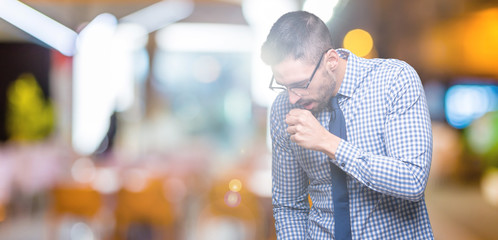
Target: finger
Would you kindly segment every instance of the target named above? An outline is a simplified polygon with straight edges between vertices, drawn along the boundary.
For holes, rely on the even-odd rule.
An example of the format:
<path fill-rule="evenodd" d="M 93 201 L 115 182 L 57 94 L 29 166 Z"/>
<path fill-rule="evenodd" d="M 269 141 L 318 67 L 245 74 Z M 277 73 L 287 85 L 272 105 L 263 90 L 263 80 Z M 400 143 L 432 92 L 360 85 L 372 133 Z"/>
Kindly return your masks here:
<path fill-rule="evenodd" d="M 307 117 L 302 115 L 288 115 L 286 118 L 286 122 L 289 126 L 293 126 L 302 124 L 306 122 L 307 121 Z"/>
<path fill-rule="evenodd" d="M 294 125 L 298 123 L 298 118 L 296 116 L 288 114 L 286 117 L 286 118 L 285 122 L 290 126 Z"/>
<path fill-rule="evenodd" d="M 294 135 L 297 131 L 297 127 L 295 126 L 289 126 L 287 129 L 287 131 L 289 134 Z"/>
<path fill-rule="evenodd" d="M 289 115 L 294 116 L 298 116 L 303 115 L 309 113 L 309 111 L 304 109 L 295 108 L 295 109 L 290 110 L 288 114 Z"/>
<path fill-rule="evenodd" d="M 299 146 L 302 142 L 302 141 L 301 137 L 297 134 L 293 134 L 295 135 L 291 135 L 290 138 L 291 141 L 298 144 Z"/>

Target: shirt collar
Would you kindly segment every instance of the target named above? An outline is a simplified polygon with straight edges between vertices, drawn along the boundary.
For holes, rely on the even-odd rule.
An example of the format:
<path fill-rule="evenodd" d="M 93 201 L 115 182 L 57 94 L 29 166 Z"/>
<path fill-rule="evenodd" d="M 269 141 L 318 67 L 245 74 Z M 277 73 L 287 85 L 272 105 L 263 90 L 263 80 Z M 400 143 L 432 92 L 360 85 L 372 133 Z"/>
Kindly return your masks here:
<path fill-rule="evenodd" d="M 364 63 L 363 59 L 357 56 L 347 49 L 340 48 L 336 50 L 341 58 L 347 59 L 346 71 L 339 90 L 338 94 L 351 98 L 360 84 L 364 79 L 367 74 L 372 67 Z"/>

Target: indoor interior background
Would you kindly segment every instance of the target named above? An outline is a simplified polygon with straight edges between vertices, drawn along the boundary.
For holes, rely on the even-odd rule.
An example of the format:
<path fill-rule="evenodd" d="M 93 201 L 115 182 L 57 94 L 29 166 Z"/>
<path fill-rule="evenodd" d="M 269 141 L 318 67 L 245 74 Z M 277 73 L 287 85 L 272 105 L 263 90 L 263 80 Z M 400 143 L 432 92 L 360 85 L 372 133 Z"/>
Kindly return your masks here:
<path fill-rule="evenodd" d="M 267 120 L 269 107 L 275 95 L 267 88 L 272 73 L 259 59 L 259 49 L 272 23 L 286 11 L 305 9 L 318 15 L 329 25 L 336 47 L 345 47 L 366 58 L 398 58 L 411 64 L 418 72 L 424 85 L 432 120 L 434 149 L 432 166 L 426 196 L 430 217 L 436 239 L 498 239 L 498 223 L 498 0 L 429 0 L 407 1 L 385 0 L 108 0 L 0 0 L 0 239 L 85 239 L 218 239 L 276 239 L 271 208 L 271 151 L 268 146 Z"/>

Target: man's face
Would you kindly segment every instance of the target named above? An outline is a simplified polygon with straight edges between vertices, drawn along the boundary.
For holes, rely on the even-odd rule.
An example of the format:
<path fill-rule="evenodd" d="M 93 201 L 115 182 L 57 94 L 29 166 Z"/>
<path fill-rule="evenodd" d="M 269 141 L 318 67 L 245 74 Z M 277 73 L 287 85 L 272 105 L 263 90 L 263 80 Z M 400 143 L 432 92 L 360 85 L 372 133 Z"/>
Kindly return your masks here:
<path fill-rule="evenodd" d="M 287 58 L 278 64 L 272 67 L 274 75 L 275 81 L 278 85 L 284 86 L 288 89 L 294 89 L 306 86 L 312 76 L 313 70 L 317 67 L 317 69 L 306 91 L 288 91 L 290 104 L 296 104 L 304 108 L 313 112 L 319 112 L 328 106 L 328 102 L 336 85 L 336 80 L 334 76 L 326 71 L 323 60 L 318 67 L 315 65 L 301 60 L 296 60 L 292 58 Z M 298 94 L 303 92 L 306 94 Z"/>

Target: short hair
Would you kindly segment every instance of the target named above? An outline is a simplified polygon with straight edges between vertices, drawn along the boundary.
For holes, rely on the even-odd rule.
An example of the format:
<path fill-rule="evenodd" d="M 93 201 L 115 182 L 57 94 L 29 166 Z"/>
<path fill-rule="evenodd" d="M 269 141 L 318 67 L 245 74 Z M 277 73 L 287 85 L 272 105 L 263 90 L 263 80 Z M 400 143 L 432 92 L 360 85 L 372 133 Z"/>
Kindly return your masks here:
<path fill-rule="evenodd" d="M 312 63 L 316 63 L 324 52 L 333 47 L 330 31 L 324 22 L 314 14 L 304 11 L 295 11 L 284 14 L 276 21 L 272 27 L 264 43 L 261 48 L 261 57 L 264 62 L 269 65 L 274 65 L 279 63 L 288 57 L 292 57 L 296 60 L 303 60 Z"/>

